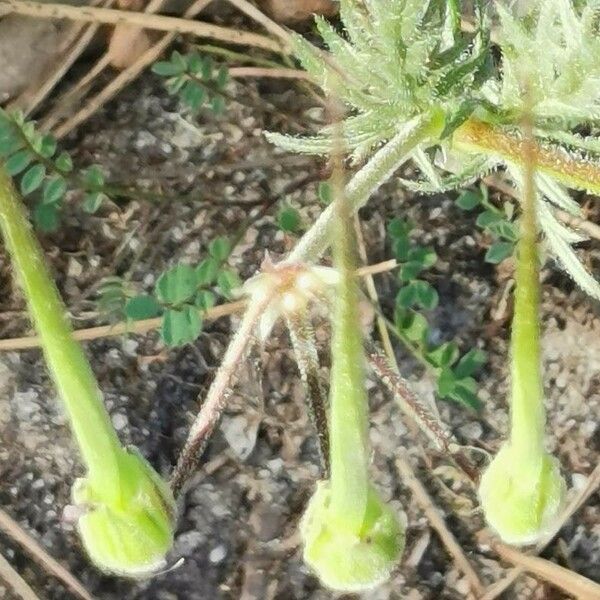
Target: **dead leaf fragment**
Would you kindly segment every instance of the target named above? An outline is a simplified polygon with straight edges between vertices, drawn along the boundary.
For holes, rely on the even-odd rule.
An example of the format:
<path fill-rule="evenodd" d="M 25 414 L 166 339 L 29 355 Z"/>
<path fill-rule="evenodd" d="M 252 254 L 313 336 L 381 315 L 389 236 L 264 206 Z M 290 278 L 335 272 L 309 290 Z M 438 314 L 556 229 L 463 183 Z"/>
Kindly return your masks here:
<path fill-rule="evenodd" d="M 144 30 L 131 25 L 122 23 L 115 26 L 109 44 L 110 65 L 117 69 L 122 70 L 134 64 L 151 46 L 151 41 L 148 33 Z"/>
<path fill-rule="evenodd" d="M 317 14 L 325 16 L 332 16 L 336 14 L 338 10 L 338 4 L 330 0 L 259 0 L 258 5 L 275 20 L 282 23 L 297 23 L 309 19 L 312 15 Z"/>

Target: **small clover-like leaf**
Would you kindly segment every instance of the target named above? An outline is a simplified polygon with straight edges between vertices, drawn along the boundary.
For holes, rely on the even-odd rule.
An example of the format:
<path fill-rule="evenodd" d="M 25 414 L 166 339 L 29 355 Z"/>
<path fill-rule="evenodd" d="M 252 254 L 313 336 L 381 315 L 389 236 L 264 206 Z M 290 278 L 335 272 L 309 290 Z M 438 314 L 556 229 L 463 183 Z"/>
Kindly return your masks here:
<path fill-rule="evenodd" d="M 387 231 L 391 238 L 398 238 L 408 236 L 412 228 L 411 224 L 407 221 L 396 217 L 389 222 L 387 227 Z"/>
<path fill-rule="evenodd" d="M 231 250 L 231 245 L 227 237 L 218 237 L 210 242 L 208 250 L 210 255 L 215 259 L 220 262 L 225 261 L 228 257 Z"/>
<path fill-rule="evenodd" d="M 418 246 L 410 249 L 408 256 L 408 260 L 412 262 L 417 262 L 421 264 L 424 269 L 429 268 L 434 265 L 437 260 L 437 254 L 433 248 L 427 247 L 422 247 Z"/>
<path fill-rule="evenodd" d="M 61 201 L 65 194 L 67 189 L 67 184 L 63 177 L 59 176 L 54 176 L 54 177 L 47 179 L 44 186 L 42 201 L 44 203 L 49 204 Z"/>
<path fill-rule="evenodd" d="M 64 151 L 59 154 L 60 155 L 56 158 L 55 163 L 56 168 L 63 173 L 67 173 L 73 171 L 73 162 L 71 157 L 68 152 Z"/>
<path fill-rule="evenodd" d="M 483 229 L 487 228 L 492 224 L 502 220 L 502 215 L 497 212 L 491 210 L 487 210 L 478 215 L 476 221 L 476 225 Z"/>
<path fill-rule="evenodd" d="M 225 101 L 223 97 L 219 95 L 212 97 L 210 104 L 212 111 L 216 114 L 223 114 L 225 107 Z"/>
<path fill-rule="evenodd" d="M 194 81 L 187 81 L 182 87 L 180 93 L 181 100 L 193 111 L 197 111 L 202 105 L 206 98 L 206 91 Z"/>
<path fill-rule="evenodd" d="M 46 232 L 55 231 L 59 224 L 59 211 L 56 203 L 50 204 L 38 203 L 35 207 L 33 213 L 34 221 L 38 228 Z"/>
<path fill-rule="evenodd" d="M 91 191 L 97 191 L 103 187 L 105 182 L 104 175 L 101 170 L 97 165 L 91 165 L 86 171 L 84 175 L 84 181 L 87 188 Z"/>
<path fill-rule="evenodd" d="M 462 357 L 454 369 L 454 373 L 458 379 L 462 379 L 471 375 L 477 371 L 487 360 L 487 356 L 485 352 L 477 348 L 473 348 Z"/>
<path fill-rule="evenodd" d="M 224 270 L 220 271 L 217 277 L 217 284 L 220 292 L 223 296 L 227 298 L 231 298 L 233 290 L 240 288 L 241 282 L 238 276 L 234 271 L 227 269 Z"/>
<path fill-rule="evenodd" d="M 187 305 L 182 308 L 177 310 L 173 309 L 167 309 L 163 315 L 161 330 L 161 337 L 166 345 L 173 347 L 192 342 L 197 338 L 202 328 L 202 320 L 196 308 L 192 306 Z"/>
<path fill-rule="evenodd" d="M 94 214 L 100 207 L 103 201 L 107 199 L 106 195 L 101 192 L 90 192 L 85 194 L 83 202 L 82 207 L 84 211 L 90 214 Z"/>
<path fill-rule="evenodd" d="M 0 138 L 0 158 L 8 157 L 15 153 L 23 147 L 23 141 L 19 137 L 15 135 L 11 132 Z"/>
<path fill-rule="evenodd" d="M 405 263 L 401 268 L 399 273 L 399 277 L 402 282 L 407 282 L 411 281 L 417 277 L 425 268 L 424 264 L 418 261 L 411 261 Z"/>
<path fill-rule="evenodd" d="M 212 284 L 216 281 L 220 266 L 218 261 L 214 258 L 210 257 L 201 262 L 196 269 L 197 284 L 200 286 L 207 286 Z"/>
<path fill-rule="evenodd" d="M 216 299 L 214 293 L 208 290 L 200 290 L 196 295 L 194 302 L 195 306 L 201 310 L 205 311 L 211 308 L 215 305 Z"/>
<path fill-rule="evenodd" d="M 397 261 L 400 262 L 405 262 L 408 258 L 411 247 L 411 243 L 409 238 L 407 234 L 401 235 L 395 238 L 393 242 L 393 251 Z"/>
<path fill-rule="evenodd" d="M 321 181 L 318 185 L 317 193 L 318 197 L 322 204 L 328 205 L 332 202 L 333 196 L 333 192 L 331 184 L 327 181 Z"/>
<path fill-rule="evenodd" d="M 453 342 L 446 342 L 428 352 L 426 356 L 427 358 L 434 366 L 443 368 L 451 366 L 458 359 L 459 353 L 457 345 Z"/>
<path fill-rule="evenodd" d="M 278 226 L 281 230 L 287 233 L 296 233 L 300 230 L 301 220 L 298 210 L 290 206 L 283 206 L 278 214 L 277 219 Z"/>
<path fill-rule="evenodd" d="M 420 344 L 426 341 L 428 334 L 428 324 L 426 318 L 419 313 L 412 311 L 396 311 L 396 324 L 398 328 L 409 340 Z"/>
<path fill-rule="evenodd" d="M 396 304 L 403 308 L 411 308 L 416 303 L 417 293 L 416 288 L 411 284 L 402 287 L 398 293 L 396 297 Z"/>
<path fill-rule="evenodd" d="M 177 305 L 191 300 L 195 294 L 197 286 L 198 285 L 196 271 L 193 267 L 183 264 L 178 264 L 163 273 L 157 281 L 155 291 L 159 302 L 166 304 Z"/>
<path fill-rule="evenodd" d="M 498 264 L 510 256 L 511 256 L 514 250 L 515 244 L 511 242 L 495 242 L 487 251 L 485 257 L 485 261 L 492 264 Z"/>
<path fill-rule="evenodd" d="M 480 194 L 470 190 L 465 191 L 456 199 L 455 204 L 463 210 L 468 211 L 472 210 L 481 204 L 482 199 Z"/>
<path fill-rule="evenodd" d="M 41 138 L 39 150 L 39 154 L 44 158 L 49 159 L 53 157 L 56 151 L 57 147 L 57 140 L 52 134 L 46 134 Z"/>
<path fill-rule="evenodd" d="M 26 171 L 21 180 L 20 188 L 23 195 L 25 196 L 37 190 L 42 184 L 46 175 L 46 170 L 44 164 L 35 164 Z"/>
<path fill-rule="evenodd" d="M 12 176 L 16 176 L 27 168 L 32 161 L 33 157 L 29 150 L 24 149 L 17 152 L 8 158 L 5 164 L 5 168 L 8 174 Z"/>
<path fill-rule="evenodd" d="M 181 68 L 177 65 L 172 64 L 171 62 L 165 61 L 160 61 L 153 64 L 151 68 L 152 72 L 160 76 L 167 77 L 177 75 L 182 72 Z"/>
<path fill-rule="evenodd" d="M 160 315 L 162 310 L 160 305 L 157 301 L 154 296 L 143 294 L 130 298 L 125 305 L 125 313 L 128 319 L 137 320 L 149 319 Z"/>
<path fill-rule="evenodd" d="M 457 380 L 452 390 L 445 396 L 458 403 L 477 411 L 482 408 L 482 403 L 476 392 L 477 390 L 477 383 L 471 378 Z"/>
<path fill-rule="evenodd" d="M 437 384 L 437 391 L 440 397 L 445 398 L 454 390 L 457 380 L 455 375 L 451 368 L 447 367 L 443 368 L 438 377 Z"/>
<path fill-rule="evenodd" d="M 501 238 L 510 242 L 517 242 L 518 236 L 515 226 L 511 223 L 503 219 L 502 219 L 487 226 L 488 231 Z"/>
<path fill-rule="evenodd" d="M 425 310 L 432 310 L 437 307 L 439 300 L 439 296 L 437 290 L 432 285 L 425 281 L 421 280 L 417 280 L 411 284 L 416 290 L 416 302 Z"/>

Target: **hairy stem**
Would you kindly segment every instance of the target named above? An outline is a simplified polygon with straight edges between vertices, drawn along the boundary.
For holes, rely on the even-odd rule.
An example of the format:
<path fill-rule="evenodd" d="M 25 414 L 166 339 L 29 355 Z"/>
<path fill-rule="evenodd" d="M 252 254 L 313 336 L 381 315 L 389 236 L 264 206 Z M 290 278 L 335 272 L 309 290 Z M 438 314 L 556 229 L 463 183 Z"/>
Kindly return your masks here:
<path fill-rule="evenodd" d="M 0 227 L 23 291 L 51 373 L 67 409 L 73 429 L 91 479 L 106 489 L 118 489 L 118 482 L 114 480 L 121 447 L 106 410 L 94 375 L 80 345 L 74 340 L 64 304 L 52 280 L 41 249 L 33 233 L 24 208 L 9 177 L 0 165 Z"/>
<path fill-rule="evenodd" d="M 533 140 L 529 142 L 522 136 L 507 132 L 487 123 L 471 118 L 462 125 L 454 132 L 452 140 L 459 149 L 478 152 L 499 157 L 522 168 L 524 167 L 524 156 L 530 156 L 539 172 L 547 174 L 568 187 L 586 190 L 596 194 L 600 194 L 600 165 L 594 162 L 581 160 L 571 156 L 557 148 L 546 147 Z M 527 150 L 527 143 L 531 143 L 531 148 Z"/>
<path fill-rule="evenodd" d="M 543 452 L 544 422 L 543 391 L 540 360 L 539 299 L 540 293 L 536 214 L 536 193 L 534 179 L 537 158 L 533 139 L 530 130 L 523 143 L 524 174 L 522 196 L 522 213 L 520 223 L 520 238 L 518 244 L 516 272 L 515 305 L 512 327 L 511 346 L 511 376 L 512 380 L 511 419 L 511 444 L 524 461 L 532 461 L 532 467 L 538 468 Z"/>
<path fill-rule="evenodd" d="M 336 289 L 336 300 L 333 310 L 331 385 L 330 395 L 331 403 L 330 435 L 331 457 L 331 507 L 333 515 L 352 530 L 360 531 L 365 517 L 369 491 L 368 467 L 370 455 L 368 435 L 368 403 L 365 386 L 365 364 L 360 327 L 358 287 L 355 276 L 355 248 L 351 217 L 354 207 L 349 198 L 345 197 L 343 187 L 343 173 L 340 156 L 336 155 L 333 175 L 334 201 L 331 208 L 336 224 L 332 227 L 334 263 L 339 272 L 340 280 Z"/>
<path fill-rule="evenodd" d="M 443 118 L 439 113 L 429 115 L 421 115 L 408 122 L 390 141 L 371 157 L 364 167 L 358 171 L 346 186 L 345 195 L 351 214 L 355 212 L 365 204 L 373 193 L 390 178 L 399 167 L 406 162 L 415 148 L 440 132 L 443 127 Z M 320 216 L 308 231 L 304 234 L 288 257 L 287 262 L 291 263 L 316 261 L 331 244 L 330 227 L 335 215 L 335 209 L 332 203 Z"/>

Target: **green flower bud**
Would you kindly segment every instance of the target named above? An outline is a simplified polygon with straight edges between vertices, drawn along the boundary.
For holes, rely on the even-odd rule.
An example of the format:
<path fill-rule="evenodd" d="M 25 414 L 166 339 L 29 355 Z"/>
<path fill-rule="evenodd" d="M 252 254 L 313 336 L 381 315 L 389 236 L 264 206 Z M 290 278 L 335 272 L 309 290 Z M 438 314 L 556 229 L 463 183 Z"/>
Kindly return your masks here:
<path fill-rule="evenodd" d="M 371 488 L 368 495 L 366 510 L 362 527 L 358 529 L 349 526 L 337 517 L 336 511 L 332 509 L 330 488 L 328 482 L 320 482 L 316 491 L 311 499 L 301 523 L 301 533 L 304 544 L 304 560 L 311 567 L 326 586 L 336 591 L 357 592 L 372 588 L 387 580 L 398 562 L 404 547 L 404 531 L 394 511 L 380 499 L 376 491 Z"/>
<path fill-rule="evenodd" d="M 566 493 L 566 483 L 561 475 L 558 460 L 545 452 L 536 471 L 528 467 L 524 470 L 519 468 L 522 463 L 519 455 L 510 444 L 506 444 L 501 449 L 482 476 L 479 490 L 480 500 L 488 523 L 504 541 L 510 544 L 521 545 L 535 543 L 551 530 L 562 510 Z"/>
<path fill-rule="evenodd" d="M 175 508 L 175 502 L 168 486 L 136 450 L 123 451 L 119 459 L 118 481 L 114 481 L 118 493 L 116 497 L 113 489 L 108 490 L 100 485 L 95 485 L 91 478 L 79 479 L 73 487 L 73 502 L 85 511 L 78 521 L 78 529 L 83 543 L 91 560 L 102 570 L 116 574 L 137 577 L 148 575 L 165 566 L 165 556 L 173 543 Z"/>

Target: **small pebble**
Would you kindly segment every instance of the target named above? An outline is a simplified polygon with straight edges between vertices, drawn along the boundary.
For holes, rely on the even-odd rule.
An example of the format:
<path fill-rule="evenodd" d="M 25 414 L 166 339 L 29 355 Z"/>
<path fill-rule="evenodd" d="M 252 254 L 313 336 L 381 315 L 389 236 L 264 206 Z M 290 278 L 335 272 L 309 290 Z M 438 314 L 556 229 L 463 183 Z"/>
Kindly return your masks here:
<path fill-rule="evenodd" d="M 220 545 L 215 548 L 209 553 L 209 561 L 214 564 L 221 562 L 225 557 L 227 553 L 227 549 L 224 545 Z"/>
<path fill-rule="evenodd" d="M 112 421 L 113 425 L 117 431 L 122 431 L 126 427 L 128 423 L 128 419 L 125 415 L 120 413 L 117 413 L 112 416 Z"/>

